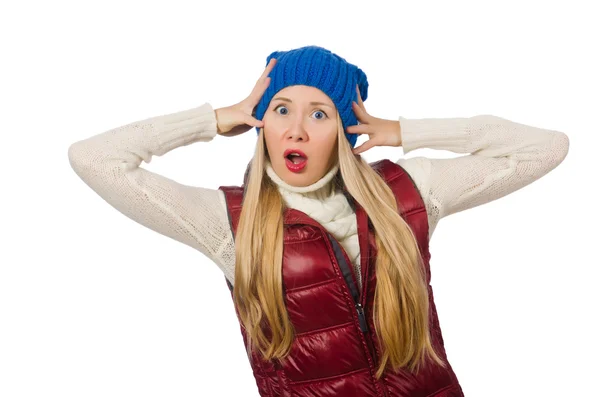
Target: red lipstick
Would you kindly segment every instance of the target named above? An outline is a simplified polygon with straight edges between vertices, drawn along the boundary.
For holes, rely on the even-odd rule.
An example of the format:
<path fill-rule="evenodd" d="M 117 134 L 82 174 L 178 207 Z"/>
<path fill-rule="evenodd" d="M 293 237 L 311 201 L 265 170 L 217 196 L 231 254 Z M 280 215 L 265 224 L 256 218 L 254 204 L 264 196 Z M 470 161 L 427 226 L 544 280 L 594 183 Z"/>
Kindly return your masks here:
<path fill-rule="evenodd" d="M 288 149 L 284 151 L 284 156 L 286 159 L 286 165 L 289 170 L 296 173 L 300 172 L 307 164 L 307 156 L 301 150 L 295 149 Z"/>

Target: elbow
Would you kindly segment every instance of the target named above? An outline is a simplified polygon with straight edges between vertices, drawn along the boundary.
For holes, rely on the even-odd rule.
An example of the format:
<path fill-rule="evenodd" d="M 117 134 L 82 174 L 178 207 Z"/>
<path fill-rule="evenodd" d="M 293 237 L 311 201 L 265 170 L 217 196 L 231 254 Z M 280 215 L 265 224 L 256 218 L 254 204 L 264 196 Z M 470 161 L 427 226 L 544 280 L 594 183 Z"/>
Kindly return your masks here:
<path fill-rule="evenodd" d="M 570 143 L 568 136 L 564 133 L 559 131 L 554 131 L 553 138 L 551 146 L 551 149 L 554 155 L 553 157 L 557 160 L 555 166 L 557 166 L 564 161 L 569 151 Z"/>
<path fill-rule="evenodd" d="M 546 163 L 546 172 L 549 172 L 559 166 L 563 162 L 567 155 L 569 151 L 570 142 L 568 137 L 565 133 L 558 131 L 552 131 L 552 136 L 548 146 L 547 150 L 548 151 L 544 150 L 548 159 Z"/>
<path fill-rule="evenodd" d="M 83 141 L 79 141 L 70 145 L 68 149 L 68 157 L 71 168 L 75 171 L 76 174 L 85 180 L 85 176 L 88 172 L 87 170 L 91 168 L 94 157 L 92 153 Z"/>
<path fill-rule="evenodd" d="M 128 175 L 127 173 L 138 168 L 138 163 L 132 160 L 127 161 L 115 151 L 106 150 L 105 148 L 99 147 L 96 143 L 89 140 L 83 140 L 71 144 L 68 149 L 68 158 L 71 167 L 78 176 L 87 184 L 95 190 L 107 185 L 112 185 L 119 182 Z"/>
<path fill-rule="evenodd" d="M 83 149 L 80 142 L 75 142 L 69 146 L 68 151 L 68 157 L 71 168 L 77 173 L 79 174 L 78 170 L 82 169 L 83 161 L 83 154 L 82 156 Z"/>
<path fill-rule="evenodd" d="M 566 134 L 562 132 L 558 132 L 558 138 L 557 138 L 559 150 L 561 155 L 561 162 L 565 159 L 569 151 L 570 143 L 569 138 Z"/>

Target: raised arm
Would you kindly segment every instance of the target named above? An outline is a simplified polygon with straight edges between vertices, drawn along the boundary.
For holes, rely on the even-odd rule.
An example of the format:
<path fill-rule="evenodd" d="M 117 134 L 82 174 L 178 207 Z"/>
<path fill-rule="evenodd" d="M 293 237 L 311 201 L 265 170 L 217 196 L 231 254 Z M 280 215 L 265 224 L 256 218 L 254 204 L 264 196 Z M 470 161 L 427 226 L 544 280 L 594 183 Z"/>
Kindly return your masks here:
<path fill-rule="evenodd" d="M 414 178 L 415 182 L 425 198 L 428 209 L 430 238 L 440 218 L 493 201 L 519 189 L 542 177 L 560 164 L 567 155 L 569 148 L 569 139 L 563 132 L 530 126 L 491 115 L 479 115 L 467 118 L 436 118 L 414 119 L 399 118 L 404 155 L 418 148 L 426 148 L 448 150 L 457 153 L 468 153 L 469 155 L 446 159 L 419 157 L 408 159 L 400 159 L 396 162 L 404 167 Z"/>
<path fill-rule="evenodd" d="M 215 112 L 209 102 L 201 106 L 178 112 L 150 118 L 125 125 L 74 143 L 69 147 L 68 154 L 71 166 L 83 181 L 112 206 L 133 220 L 157 232 L 197 249 L 218 265 L 229 279 L 233 280 L 235 256 L 234 244 L 228 222 L 223 195 L 219 190 L 184 185 L 139 167 L 142 161 L 149 163 L 153 155 L 160 156 L 176 148 L 194 143 L 211 141 L 217 133 L 217 122 Z"/>

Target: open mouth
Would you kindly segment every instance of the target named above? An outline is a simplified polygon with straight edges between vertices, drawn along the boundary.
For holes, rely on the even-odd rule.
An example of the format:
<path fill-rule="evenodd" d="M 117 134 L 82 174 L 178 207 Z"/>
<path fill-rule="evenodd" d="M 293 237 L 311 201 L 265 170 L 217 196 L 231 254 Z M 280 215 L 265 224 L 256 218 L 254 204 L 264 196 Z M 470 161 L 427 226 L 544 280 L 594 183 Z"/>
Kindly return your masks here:
<path fill-rule="evenodd" d="M 295 164 L 299 164 L 305 161 L 306 161 L 306 157 L 296 153 L 292 153 L 286 156 L 286 158 L 290 161 Z"/>
<path fill-rule="evenodd" d="M 286 159 L 286 165 L 290 171 L 294 172 L 298 172 L 306 166 L 307 162 L 307 157 L 302 151 L 294 149 L 289 149 L 285 151 L 284 156 Z"/>

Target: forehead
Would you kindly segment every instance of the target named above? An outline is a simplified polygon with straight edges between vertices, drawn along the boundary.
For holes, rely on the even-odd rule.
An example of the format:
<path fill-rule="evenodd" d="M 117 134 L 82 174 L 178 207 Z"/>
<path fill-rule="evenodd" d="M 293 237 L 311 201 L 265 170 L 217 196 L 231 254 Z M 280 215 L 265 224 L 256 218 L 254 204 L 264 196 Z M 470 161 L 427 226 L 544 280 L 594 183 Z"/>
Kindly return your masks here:
<path fill-rule="evenodd" d="M 301 104 L 316 101 L 324 103 L 334 107 L 335 106 L 329 96 L 319 89 L 315 87 L 303 85 L 294 85 L 283 88 L 274 95 L 272 100 L 282 97 L 288 98 L 294 103 Z"/>

